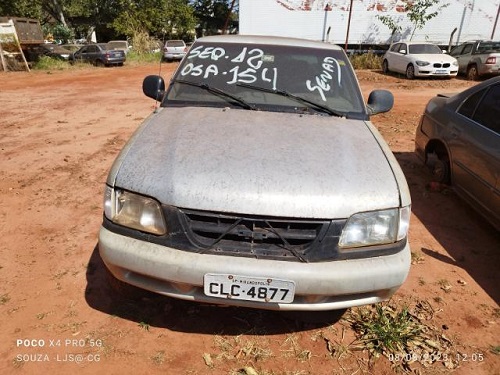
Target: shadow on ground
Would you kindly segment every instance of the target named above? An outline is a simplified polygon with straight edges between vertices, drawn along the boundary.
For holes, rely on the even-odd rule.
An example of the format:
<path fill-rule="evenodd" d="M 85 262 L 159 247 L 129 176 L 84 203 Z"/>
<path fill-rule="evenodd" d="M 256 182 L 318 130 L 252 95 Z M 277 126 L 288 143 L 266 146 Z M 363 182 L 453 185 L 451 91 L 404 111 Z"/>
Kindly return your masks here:
<path fill-rule="evenodd" d="M 469 205 L 460 199 L 450 187 L 435 189 L 429 188 L 429 184 L 432 180 L 432 175 L 429 168 L 423 165 L 414 153 L 403 152 L 395 154 L 405 174 L 409 185 L 412 198 L 412 211 L 425 227 L 442 246 L 447 251 L 447 255 L 427 247 L 417 248 L 412 248 L 412 252 L 421 252 L 427 256 L 435 258 L 440 261 L 458 266 L 466 271 L 496 303 L 500 304 L 500 276 L 498 269 L 500 262 L 500 233 Z"/>
<path fill-rule="evenodd" d="M 139 291 L 137 298 L 127 299 L 119 295 L 110 287 L 105 266 L 100 256 L 97 244 L 93 251 L 87 267 L 87 286 L 85 292 L 85 298 L 90 307 L 107 314 L 116 316 L 141 324 L 189 333 L 232 335 L 250 334 L 257 335 L 267 335 L 289 333 L 327 326 L 336 323 L 347 310 L 332 311 L 320 314 L 283 312 L 249 309 L 237 307 L 224 307 L 174 299 L 145 291 Z"/>

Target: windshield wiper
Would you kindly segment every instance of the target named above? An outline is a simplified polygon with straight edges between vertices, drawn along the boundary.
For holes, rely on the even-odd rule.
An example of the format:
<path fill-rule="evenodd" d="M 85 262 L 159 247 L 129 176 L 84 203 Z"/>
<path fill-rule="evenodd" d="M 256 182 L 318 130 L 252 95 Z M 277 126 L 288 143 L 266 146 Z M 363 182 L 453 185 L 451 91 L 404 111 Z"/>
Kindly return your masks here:
<path fill-rule="evenodd" d="M 332 116 L 342 117 L 346 117 L 346 115 L 338 111 L 332 109 L 327 106 L 288 92 L 283 90 L 272 89 L 255 86 L 243 83 L 238 83 L 235 85 L 242 87 L 248 88 L 264 92 L 271 93 L 289 98 L 299 102 L 307 104 L 310 107 L 328 114 Z"/>
<path fill-rule="evenodd" d="M 249 110 L 257 110 L 256 107 L 248 103 L 242 99 L 236 96 L 226 92 L 218 88 L 209 86 L 208 84 L 179 79 L 177 79 L 172 82 L 175 83 L 179 83 L 188 85 L 198 87 L 218 96 L 223 97 L 226 101 L 231 102 L 236 102 L 242 107 Z"/>

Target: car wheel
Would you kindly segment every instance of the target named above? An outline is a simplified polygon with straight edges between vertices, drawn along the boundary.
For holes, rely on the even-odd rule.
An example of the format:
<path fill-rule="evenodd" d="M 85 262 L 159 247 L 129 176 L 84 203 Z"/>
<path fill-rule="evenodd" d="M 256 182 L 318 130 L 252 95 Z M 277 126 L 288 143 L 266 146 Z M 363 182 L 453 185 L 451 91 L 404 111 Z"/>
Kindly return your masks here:
<path fill-rule="evenodd" d="M 473 81 L 474 81 L 478 80 L 479 76 L 477 67 L 476 65 L 472 65 L 468 67 L 467 72 L 467 79 Z"/>
<path fill-rule="evenodd" d="M 406 72 L 406 78 L 411 80 L 415 78 L 415 69 L 413 65 L 411 64 L 410 63 L 407 67 Z"/>
<path fill-rule="evenodd" d="M 451 180 L 450 165 L 448 156 L 441 155 L 436 159 L 432 169 L 433 179 L 436 182 L 445 184 L 449 184 Z"/>
<path fill-rule="evenodd" d="M 387 60 L 384 60 L 382 64 L 382 69 L 384 74 L 388 74 L 389 73 L 389 69 L 388 62 Z"/>
<path fill-rule="evenodd" d="M 95 61 L 94 65 L 98 67 L 101 67 L 105 65 L 103 62 L 104 61 L 99 60 L 95 60 Z"/>

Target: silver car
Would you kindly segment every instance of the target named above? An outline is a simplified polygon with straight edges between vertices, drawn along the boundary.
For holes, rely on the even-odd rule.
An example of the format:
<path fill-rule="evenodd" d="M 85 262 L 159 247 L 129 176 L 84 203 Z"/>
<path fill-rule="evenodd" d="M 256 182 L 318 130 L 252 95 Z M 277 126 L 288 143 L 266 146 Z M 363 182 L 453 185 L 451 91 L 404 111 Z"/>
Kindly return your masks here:
<path fill-rule="evenodd" d="M 180 60 L 186 55 L 188 48 L 183 40 L 169 40 L 165 42 L 163 50 L 163 60 L 169 62 L 176 60 Z"/>
<path fill-rule="evenodd" d="M 424 112 L 416 132 L 415 144 L 417 155 L 432 167 L 434 178 L 438 183 L 451 184 L 459 195 L 474 207 L 478 212 L 491 221 L 496 228 L 500 230 L 500 77 L 495 77 L 470 88 L 456 95 L 440 95 L 430 100 Z"/>
<path fill-rule="evenodd" d="M 404 175 L 390 149 L 368 118 L 372 115 L 390 110 L 393 104 L 393 94 L 384 90 L 374 90 L 365 105 L 355 74 L 344 51 L 338 46 L 305 40 L 270 37 L 234 36 L 215 36 L 197 39 L 167 86 L 160 76 L 147 76 L 142 87 L 146 95 L 162 103 L 141 125 L 118 156 L 109 174 L 105 188 L 104 219 L 99 237 L 99 250 L 102 258 L 116 280 L 171 297 L 195 301 L 276 310 L 326 311 L 379 302 L 390 298 L 408 276 L 411 258 L 407 235 L 410 215 L 410 194 Z"/>

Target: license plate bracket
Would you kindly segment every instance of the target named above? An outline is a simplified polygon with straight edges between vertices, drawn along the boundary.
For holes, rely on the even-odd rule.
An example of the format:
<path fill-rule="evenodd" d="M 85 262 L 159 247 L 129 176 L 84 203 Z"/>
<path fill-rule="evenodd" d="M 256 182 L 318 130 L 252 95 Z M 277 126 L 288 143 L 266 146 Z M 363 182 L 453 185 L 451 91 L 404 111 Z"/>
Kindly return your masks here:
<path fill-rule="evenodd" d="M 289 303 L 293 302 L 295 291 L 295 282 L 288 280 L 265 278 L 260 278 L 228 274 L 204 274 L 204 291 L 205 295 L 212 297 L 227 299 L 243 300 L 266 303 Z"/>

